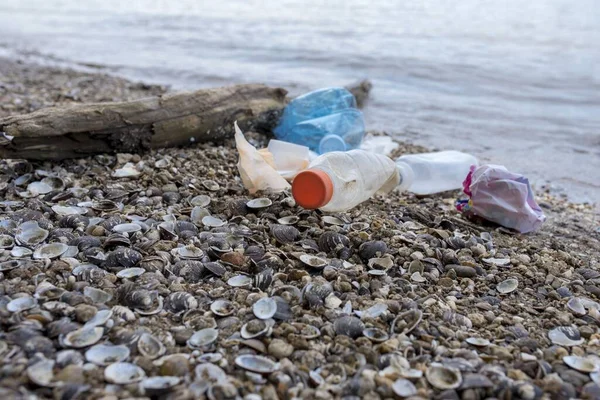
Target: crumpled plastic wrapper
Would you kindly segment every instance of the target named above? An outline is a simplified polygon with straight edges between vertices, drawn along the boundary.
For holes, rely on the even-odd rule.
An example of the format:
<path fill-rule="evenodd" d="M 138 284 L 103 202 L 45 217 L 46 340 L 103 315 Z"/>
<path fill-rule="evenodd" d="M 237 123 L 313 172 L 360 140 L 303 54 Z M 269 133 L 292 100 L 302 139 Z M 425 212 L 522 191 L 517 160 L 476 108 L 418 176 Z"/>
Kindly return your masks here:
<path fill-rule="evenodd" d="M 236 146 L 239 154 L 239 158 L 237 166 L 244 186 L 252 195 L 258 191 L 280 192 L 290 188 L 290 184 L 275 170 L 274 165 L 273 156 L 267 151 L 260 152 L 246 140 L 242 132 L 235 121 L 235 136 Z"/>
<path fill-rule="evenodd" d="M 541 209 L 534 199 L 534 194 L 527 178 L 522 175 L 510 172 L 504 166 L 492 165 L 483 165 L 477 168 L 473 166 L 463 184 L 464 191 L 470 199 L 466 200 L 458 200 L 456 206 L 458 210 L 464 213 L 478 216 L 508 228 L 510 228 L 522 233 L 528 233 L 539 229 L 546 218 Z"/>

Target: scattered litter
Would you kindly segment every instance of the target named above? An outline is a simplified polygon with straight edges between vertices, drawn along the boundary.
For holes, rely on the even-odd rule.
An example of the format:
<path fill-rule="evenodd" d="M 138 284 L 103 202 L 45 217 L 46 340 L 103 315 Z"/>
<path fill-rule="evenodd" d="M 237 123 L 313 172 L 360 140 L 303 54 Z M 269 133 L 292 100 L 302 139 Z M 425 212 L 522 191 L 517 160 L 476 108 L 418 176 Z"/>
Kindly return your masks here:
<path fill-rule="evenodd" d="M 275 170 L 274 163 L 269 163 L 261 153 L 245 139 L 244 135 L 235 121 L 235 137 L 236 145 L 239 155 L 239 160 L 237 166 L 243 183 L 246 189 L 252 194 L 260 190 L 276 192 L 280 192 L 290 188 L 290 184 Z"/>
<path fill-rule="evenodd" d="M 470 199 L 466 200 L 458 200 L 456 206 L 458 210 L 469 215 L 475 215 L 522 233 L 527 233 L 539 229 L 546 218 L 534 198 L 533 191 L 527 178 L 519 174 L 509 172 L 504 166 L 492 165 L 483 165 L 477 168 L 472 167 L 463 184 L 464 191 Z"/>

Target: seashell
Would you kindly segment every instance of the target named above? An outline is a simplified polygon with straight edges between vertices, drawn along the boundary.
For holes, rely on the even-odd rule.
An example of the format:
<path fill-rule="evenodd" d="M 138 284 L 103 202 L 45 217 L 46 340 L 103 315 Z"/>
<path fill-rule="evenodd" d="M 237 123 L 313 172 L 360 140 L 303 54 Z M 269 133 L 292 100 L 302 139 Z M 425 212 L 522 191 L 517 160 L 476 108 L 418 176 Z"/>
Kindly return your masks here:
<path fill-rule="evenodd" d="M 171 164 L 170 160 L 167 158 L 161 158 L 154 163 L 155 168 L 164 169 L 164 168 L 168 168 Z"/>
<path fill-rule="evenodd" d="M 66 251 L 61 255 L 61 258 L 64 260 L 68 258 L 72 258 L 76 257 L 79 253 L 79 249 L 75 246 L 68 246 Z"/>
<path fill-rule="evenodd" d="M 300 218 L 296 216 L 285 216 L 287 217 L 282 217 L 278 219 L 277 220 L 278 224 L 283 225 L 294 225 L 301 220 L 300 219 Z"/>
<path fill-rule="evenodd" d="M 400 328 L 400 334 L 406 335 L 416 328 L 420 323 L 422 319 L 423 314 L 421 310 L 416 309 L 412 309 L 397 315 L 396 317 L 392 322 L 390 332 L 392 335 L 397 333 L 397 328 Z"/>
<path fill-rule="evenodd" d="M 344 226 L 346 223 L 342 220 L 339 218 L 332 216 L 325 215 L 327 216 L 323 216 L 321 219 L 324 223 L 329 225 Z"/>
<path fill-rule="evenodd" d="M 60 382 L 53 382 L 54 378 L 53 369 L 55 364 L 55 360 L 43 359 L 33 364 L 27 368 L 26 372 L 29 379 L 38 386 L 47 387 L 57 386 Z"/>
<path fill-rule="evenodd" d="M 227 380 L 228 376 L 224 370 L 218 366 L 210 363 L 203 363 L 196 366 L 195 371 L 195 375 L 196 381 L 206 381 L 209 385 L 220 381 Z"/>
<path fill-rule="evenodd" d="M 598 371 L 590 373 L 590 377 L 593 382 L 598 385 L 600 385 L 600 371 Z"/>
<path fill-rule="evenodd" d="M 39 181 L 35 182 L 33 182 L 28 184 L 27 189 L 27 193 L 28 191 L 31 195 L 33 197 L 51 192 L 53 190 L 51 186 L 46 183 Z"/>
<path fill-rule="evenodd" d="M 189 310 L 198 308 L 198 302 L 192 294 L 185 292 L 173 292 L 166 298 L 165 305 L 165 309 L 175 314 Z"/>
<path fill-rule="evenodd" d="M 487 377 L 485 375 L 472 373 L 468 373 L 463 376 L 463 382 L 460 388 L 463 390 L 477 388 L 490 388 L 494 387 L 494 383 Z"/>
<path fill-rule="evenodd" d="M 485 258 L 481 261 L 485 264 L 492 266 L 501 267 L 510 265 L 510 259 L 506 258 Z"/>
<path fill-rule="evenodd" d="M 136 169 L 133 164 L 129 163 L 127 163 L 121 168 L 115 169 L 111 174 L 112 177 L 117 178 L 126 178 L 135 177 L 139 176 L 142 173 Z"/>
<path fill-rule="evenodd" d="M 415 272 L 410 276 L 411 280 L 418 283 L 422 283 L 427 281 L 427 279 L 419 272 Z"/>
<path fill-rule="evenodd" d="M 13 238 L 11 236 L 2 234 L 4 235 L 0 235 L 0 249 L 10 249 L 14 246 L 15 242 Z"/>
<path fill-rule="evenodd" d="M 177 239 L 177 235 L 175 231 L 175 224 L 171 222 L 163 222 L 158 225 L 158 229 L 160 236 L 161 239 L 166 240 L 173 240 Z"/>
<path fill-rule="evenodd" d="M 84 363 L 84 359 L 80 352 L 75 350 L 63 350 L 56 353 L 56 364 L 60 369 L 64 368 L 69 365 L 82 366 Z"/>
<path fill-rule="evenodd" d="M 63 191 L 66 187 L 65 183 L 62 179 L 58 177 L 49 176 L 42 179 L 41 182 L 47 185 L 51 188 L 52 191 Z"/>
<path fill-rule="evenodd" d="M 212 180 L 206 180 L 202 182 L 202 184 L 207 190 L 212 191 L 217 191 L 220 189 L 220 185 L 216 182 Z"/>
<path fill-rule="evenodd" d="M 386 271 L 394 266 L 394 261 L 392 258 L 388 257 L 379 258 L 375 257 L 377 258 L 371 258 L 368 262 L 367 264 L 369 268 L 375 269 L 382 270 Z"/>
<path fill-rule="evenodd" d="M 373 319 L 378 318 L 383 315 L 387 312 L 388 308 L 387 304 L 383 303 L 378 303 L 363 311 L 354 311 L 361 319 Z"/>
<path fill-rule="evenodd" d="M 462 376 L 460 370 L 444 366 L 440 364 L 434 363 L 426 370 L 425 375 L 428 382 L 437 389 L 444 390 L 450 390 L 457 389 L 462 384 Z"/>
<path fill-rule="evenodd" d="M 17 258 L 28 257 L 32 255 L 33 251 L 25 247 L 16 246 L 14 247 L 13 247 L 10 253 L 11 256 Z M 0 266 L 0 271 L 2 271 L 2 269 Z"/>
<path fill-rule="evenodd" d="M 142 228 L 139 224 L 135 223 L 122 223 L 124 224 L 119 224 L 114 226 L 112 229 L 113 232 L 115 232 L 123 234 L 129 234 L 141 231 L 143 229 Z"/>
<path fill-rule="evenodd" d="M 573 346 L 578 346 L 584 343 L 585 340 L 581 337 L 579 330 L 575 327 L 565 326 L 560 326 L 552 329 L 548 332 L 548 336 L 552 343 L 558 345 L 570 347 Z"/>
<path fill-rule="evenodd" d="M 77 246 L 80 251 L 83 251 L 92 248 L 99 248 L 102 244 L 99 238 L 92 236 L 82 236 L 74 239 L 68 243 L 71 246 Z"/>
<path fill-rule="evenodd" d="M 27 264 L 25 260 L 10 260 L 8 261 L 0 262 L 0 272 L 10 271 L 19 267 L 25 267 Z"/>
<path fill-rule="evenodd" d="M 204 226 L 211 227 L 220 227 L 225 225 L 227 221 L 224 221 L 218 218 L 208 215 L 209 216 L 204 216 L 201 220 L 201 221 Z"/>
<path fill-rule="evenodd" d="M 155 397 L 165 393 L 169 391 L 176 386 L 180 384 L 181 378 L 174 376 L 155 376 L 153 377 L 146 378 L 141 381 L 140 386 L 145 392 L 149 397 Z"/>
<path fill-rule="evenodd" d="M 143 256 L 138 251 L 128 248 L 121 247 L 109 253 L 106 257 L 105 266 L 110 269 L 130 268 L 134 267 L 142 260 Z"/>
<path fill-rule="evenodd" d="M 301 327 L 299 334 L 300 337 L 307 340 L 315 339 L 321 336 L 321 334 L 320 330 L 316 327 L 312 325 L 306 324 Z"/>
<path fill-rule="evenodd" d="M 403 398 L 414 396 L 417 394 L 417 389 L 413 383 L 407 379 L 399 378 L 392 385 L 392 389 L 395 394 L 400 397 L 405 397 Z"/>
<path fill-rule="evenodd" d="M 333 293 L 330 293 L 324 300 L 324 306 L 327 308 L 332 309 L 336 309 L 340 307 L 343 301 L 339 298 Z"/>
<path fill-rule="evenodd" d="M 303 302 L 308 303 L 309 307 L 313 308 L 323 304 L 325 299 L 329 294 L 333 292 L 333 288 L 330 283 L 326 282 L 313 282 L 308 284 L 303 288 L 302 292 L 302 296 Z"/>
<path fill-rule="evenodd" d="M 212 328 L 206 328 L 196 332 L 188 339 L 187 344 L 191 349 L 197 349 L 208 346 L 217 340 L 219 333 L 218 329 Z"/>
<path fill-rule="evenodd" d="M 246 275 L 237 275 L 227 280 L 227 284 L 233 287 L 245 288 L 249 288 L 253 283 L 253 279 L 250 276 Z"/>
<path fill-rule="evenodd" d="M 377 328 L 368 328 L 363 330 L 362 334 L 370 340 L 375 343 L 378 343 L 383 342 L 389 339 L 389 335 L 384 330 Z"/>
<path fill-rule="evenodd" d="M 324 268 L 329 264 L 327 260 L 314 256 L 307 254 L 303 254 L 299 256 L 300 261 L 307 266 L 311 268 L 316 270 L 320 270 Z"/>
<path fill-rule="evenodd" d="M 366 272 L 372 276 L 383 276 L 387 275 L 387 271 L 385 270 L 376 269 L 372 269 Z"/>
<path fill-rule="evenodd" d="M 257 338 L 263 336 L 269 336 L 275 321 L 271 319 L 263 320 L 255 319 L 248 322 L 242 326 L 240 333 L 243 339 L 252 339 Z"/>
<path fill-rule="evenodd" d="M 17 228 L 17 232 L 18 232 L 15 236 L 17 243 L 24 246 L 33 247 L 43 242 L 48 236 L 49 232 L 46 230 L 39 227 L 37 221 L 31 221 L 23 224 Z"/>
<path fill-rule="evenodd" d="M 357 232 L 364 231 L 368 229 L 370 225 L 366 222 L 357 222 L 350 224 L 350 229 Z"/>
<path fill-rule="evenodd" d="M 85 215 L 88 211 L 88 209 L 84 207 L 72 206 L 67 206 L 55 205 L 51 207 L 55 214 L 59 216 L 80 216 Z M 61 226 L 65 225 L 64 224 L 58 224 Z M 68 226 L 63 226 L 66 227 Z"/>
<path fill-rule="evenodd" d="M 236 251 L 232 251 L 224 254 L 221 257 L 221 262 L 224 264 L 234 267 L 242 267 L 246 262 L 246 258 L 240 253 Z"/>
<path fill-rule="evenodd" d="M 153 303 L 154 299 L 153 295 L 150 291 L 143 289 L 138 289 L 134 283 L 126 283 L 117 288 L 117 299 L 120 304 L 133 308 L 147 309 L 151 307 Z"/>
<path fill-rule="evenodd" d="M 137 348 L 140 354 L 146 357 L 151 359 L 155 359 L 163 355 L 166 351 L 166 347 L 154 336 L 148 333 L 143 333 L 140 337 L 137 342 Z"/>
<path fill-rule="evenodd" d="M 183 260 L 178 262 L 173 266 L 172 271 L 173 274 L 182 278 L 185 282 L 192 283 L 196 283 L 200 281 L 204 272 L 205 268 L 202 263 L 198 261 L 187 260 Z"/>
<path fill-rule="evenodd" d="M 336 253 L 342 248 L 350 248 L 350 240 L 344 235 L 336 232 L 328 231 L 322 234 L 319 238 L 318 243 L 319 249 L 324 252 L 329 254 L 332 253 Z"/>
<path fill-rule="evenodd" d="M 372 258 L 378 257 L 382 257 L 386 253 L 388 249 L 386 244 L 382 241 L 370 241 L 362 244 L 359 248 L 359 255 L 363 261 L 367 262 Z"/>
<path fill-rule="evenodd" d="M 206 195 L 200 195 L 193 197 L 190 201 L 190 205 L 194 207 L 205 207 L 209 205 L 211 201 L 210 197 Z"/>
<path fill-rule="evenodd" d="M 290 225 L 283 225 L 275 224 L 270 226 L 271 232 L 274 237 L 279 243 L 284 244 L 292 243 L 300 236 L 300 232 L 294 227 Z"/>
<path fill-rule="evenodd" d="M 191 245 L 183 247 L 179 247 L 173 250 L 180 258 L 185 259 L 194 259 L 198 260 L 204 257 L 204 253 L 201 249 Z"/>
<path fill-rule="evenodd" d="M 120 205 L 115 202 L 114 201 L 105 199 L 106 200 L 101 200 L 97 202 L 92 203 L 91 208 L 96 211 L 107 212 L 116 211 L 120 209 Z M 112 230 L 112 226 L 110 229 L 105 227 L 108 230 Z"/>
<path fill-rule="evenodd" d="M 146 375 L 143 369 L 134 364 L 122 362 L 118 362 L 109 365 L 104 371 L 104 376 L 106 381 L 110 383 L 119 384 L 123 385 L 132 383 L 137 382 L 143 379 Z"/>
<path fill-rule="evenodd" d="M 365 327 L 361 320 L 355 317 L 351 316 L 343 316 L 336 319 L 333 324 L 333 328 L 337 335 L 343 335 L 348 336 L 354 339 L 362 335 L 362 334 L 365 329 Z"/>
<path fill-rule="evenodd" d="M 235 312 L 235 307 L 229 300 L 220 299 L 213 302 L 210 307 L 210 310 L 216 315 L 224 317 L 231 315 Z"/>
<path fill-rule="evenodd" d="M 46 258 L 51 259 L 57 258 L 67 251 L 69 246 L 65 244 L 61 243 L 52 243 L 48 244 L 42 245 L 35 249 L 33 253 L 33 259 L 42 259 Z"/>
<path fill-rule="evenodd" d="M 574 315 L 581 316 L 585 315 L 587 313 L 585 308 L 580 298 L 576 297 L 571 297 L 567 303 L 567 307 Z"/>
<path fill-rule="evenodd" d="M 194 206 L 192 210 L 190 216 L 190 220 L 195 224 L 199 224 L 202 222 L 203 218 L 210 216 L 210 212 L 205 208 L 200 206 Z"/>
<path fill-rule="evenodd" d="M 226 271 L 226 270 L 223 266 L 218 263 L 214 262 L 208 262 L 203 264 L 204 269 L 209 272 L 216 276 L 221 277 L 225 275 Z"/>
<path fill-rule="evenodd" d="M 596 359 L 587 358 L 578 356 L 571 355 L 563 357 L 563 362 L 570 367 L 576 370 L 581 372 L 588 373 L 596 372 L 600 370 L 600 362 Z"/>
<path fill-rule="evenodd" d="M 116 276 L 121 279 L 126 278 L 130 279 L 135 277 L 140 276 L 146 272 L 146 270 L 142 268 L 138 267 L 135 267 L 131 268 L 127 268 L 123 269 L 116 273 Z"/>
<path fill-rule="evenodd" d="M 470 337 L 466 339 L 466 342 L 471 345 L 478 347 L 485 347 L 489 346 L 491 342 L 487 339 L 483 338 Z"/>
<path fill-rule="evenodd" d="M 277 310 L 277 303 L 274 299 L 267 297 L 260 299 L 254 303 L 252 307 L 254 315 L 258 318 L 262 320 L 270 319 L 276 314 Z"/>
<path fill-rule="evenodd" d="M 266 208 L 272 205 L 272 201 L 270 199 L 266 198 L 258 198 L 250 200 L 245 204 L 248 208 L 257 210 Z"/>
<path fill-rule="evenodd" d="M 130 349 L 125 345 L 98 344 L 89 348 L 85 353 L 85 358 L 87 361 L 100 366 L 107 366 L 113 363 L 124 361 L 130 356 Z"/>
<path fill-rule="evenodd" d="M 128 307 L 120 306 L 113 306 L 111 310 L 113 313 L 114 317 L 119 319 L 125 322 L 129 322 L 133 321 L 137 318 L 136 317 L 133 311 L 131 311 Z"/>
<path fill-rule="evenodd" d="M 277 307 L 275 314 L 273 316 L 274 319 L 281 320 L 288 320 L 293 317 L 293 313 L 291 308 L 287 301 L 281 297 L 272 297 L 273 300 L 275 300 Z"/>
<path fill-rule="evenodd" d="M 104 309 L 106 310 L 100 310 L 89 320 L 84 324 L 84 328 L 89 328 L 99 326 L 103 326 L 109 321 L 113 314 L 113 310 L 109 309 Z"/>
<path fill-rule="evenodd" d="M 35 298 L 40 299 L 46 300 L 57 299 L 66 291 L 62 288 L 58 288 L 47 281 L 43 281 L 36 288 L 35 294 Z"/>
<path fill-rule="evenodd" d="M 32 297 L 27 296 L 25 297 L 20 297 L 12 300 L 6 304 L 6 309 L 10 312 L 17 313 L 29 310 L 37 306 L 37 300 Z"/>
<path fill-rule="evenodd" d="M 467 317 L 455 312 L 451 310 L 446 310 L 443 315 L 443 320 L 457 326 L 464 327 L 467 329 L 472 329 L 472 321 Z"/>
<path fill-rule="evenodd" d="M 235 358 L 235 363 L 236 365 L 246 370 L 262 374 L 269 374 L 274 372 L 279 369 L 279 365 L 275 362 L 264 356 L 253 355 L 247 354 L 249 355 L 241 355 Z"/>
<path fill-rule="evenodd" d="M 518 280 L 514 278 L 510 278 L 501 282 L 496 286 L 496 290 L 500 293 L 503 294 L 507 294 L 512 292 L 518 288 Z"/>
<path fill-rule="evenodd" d="M 270 268 L 266 268 L 254 276 L 253 281 L 253 286 L 262 291 L 266 291 L 270 286 L 273 280 L 273 270 Z"/>
<path fill-rule="evenodd" d="M 87 347 L 93 345 L 99 341 L 102 337 L 104 333 L 103 328 L 99 327 L 92 327 L 90 328 L 82 328 L 72 331 L 65 335 L 63 342 L 66 346 L 74 348 L 80 348 Z"/>
<path fill-rule="evenodd" d="M 86 286 L 83 292 L 85 296 L 90 298 L 94 304 L 103 304 L 108 302 L 112 299 L 113 295 L 100 289 L 95 288 L 90 286 Z"/>

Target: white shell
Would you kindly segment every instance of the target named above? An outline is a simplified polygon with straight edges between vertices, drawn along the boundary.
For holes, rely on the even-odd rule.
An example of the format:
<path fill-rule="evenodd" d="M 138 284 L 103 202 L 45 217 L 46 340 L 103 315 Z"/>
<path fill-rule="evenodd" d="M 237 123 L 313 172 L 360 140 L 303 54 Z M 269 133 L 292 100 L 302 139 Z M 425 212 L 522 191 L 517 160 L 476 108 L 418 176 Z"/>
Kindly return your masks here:
<path fill-rule="evenodd" d="M 76 257 L 79 252 L 79 250 L 77 246 L 68 246 L 67 250 L 61 255 L 61 259 L 70 258 Z"/>
<path fill-rule="evenodd" d="M 118 362 L 110 365 L 105 369 L 104 374 L 106 381 L 116 384 L 128 384 L 142 380 L 146 375 L 143 369 L 134 364 L 122 362 Z"/>
<path fill-rule="evenodd" d="M 104 310 L 100 310 L 89 320 L 84 324 L 84 328 L 89 328 L 103 325 L 112 317 L 113 313 L 112 309 L 106 309 Z"/>
<path fill-rule="evenodd" d="M 102 337 L 104 332 L 103 328 L 99 327 L 86 328 L 84 327 L 68 333 L 64 338 L 63 342 L 66 346 L 76 348 L 81 348 L 90 346 L 98 342 Z"/>
<path fill-rule="evenodd" d="M 98 304 L 102 304 L 106 303 L 111 300 L 113 296 L 109 293 L 103 290 L 89 286 L 86 286 L 83 291 L 85 296 L 90 298 L 93 302 Z"/>
<path fill-rule="evenodd" d="M 256 320 L 250 321 L 242 326 L 240 332 L 242 339 L 251 339 L 270 334 L 275 323 L 274 319 L 269 319 L 265 320 Z M 249 331 L 248 329 L 250 323 L 256 324 L 254 323 L 258 322 L 263 327 L 258 331 Z"/>
<path fill-rule="evenodd" d="M 336 217 L 330 216 L 324 216 L 321 218 L 323 222 L 330 225 L 343 226 L 346 224 L 344 221 Z"/>
<path fill-rule="evenodd" d="M 295 216 L 285 216 L 287 217 L 282 217 L 277 220 L 278 223 L 282 225 L 293 225 L 297 223 L 300 219 L 299 217 Z"/>
<path fill-rule="evenodd" d="M 112 173 L 112 177 L 118 178 L 135 177 L 139 176 L 141 173 L 130 163 L 128 163 L 119 169 L 117 169 Z"/>
<path fill-rule="evenodd" d="M 85 353 L 85 357 L 87 361 L 100 366 L 106 366 L 116 362 L 121 362 L 128 358 L 130 354 L 130 351 L 128 347 L 124 345 L 98 344 L 88 349 Z"/>
<path fill-rule="evenodd" d="M 86 208 L 74 206 L 67 206 L 55 205 L 51 207 L 53 208 L 52 209 L 56 214 L 60 216 L 73 215 L 83 215 L 87 213 L 88 211 Z"/>
<path fill-rule="evenodd" d="M 15 237 L 15 238 L 19 244 L 24 245 L 31 247 L 35 246 L 43 242 L 48 236 L 49 232 L 46 230 L 39 227 L 37 222 L 33 221 L 29 221 L 22 224 L 18 227 L 18 232 Z"/>
<path fill-rule="evenodd" d="M 208 206 L 211 202 L 211 198 L 209 196 L 205 195 L 199 195 L 197 196 L 196 196 L 190 200 L 190 204 L 195 207 L 204 207 Z"/>
<path fill-rule="evenodd" d="M 373 342 L 378 343 L 388 340 L 389 336 L 386 332 L 381 329 L 377 328 L 368 328 L 363 330 L 363 335 Z"/>
<path fill-rule="evenodd" d="M 279 364 L 273 361 L 268 358 L 261 356 L 248 354 L 236 357 L 235 364 L 242 368 L 256 373 L 267 374 L 277 371 L 279 368 Z"/>
<path fill-rule="evenodd" d="M 252 308 L 254 314 L 257 318 L 265 320 L 273 317 L 277 311 L 277 303 L 274 299 L 267 297 L 260 299 L 254 303 Z"/>
<path fill-rule="evenodd" d="M 467 343 L 478 347 L 484 347 L 489 346 L 491 342 L 487 339 L 483 338 L 470 337 L 466 339 L 466 341 Z"/>
<path fill-rule="evenodd" d="M 140 385 L 145 391 L 152 393 L 164 391 L 172 388 L 177 385 L 181 382 L 181 378 L 174 376 L 156 376 L 143 379 Z"/>
<path fill-rule="evenodd" d="M 4 235 L 0 235 L 0 249 L 9 249 L 13 247 L 15 243 L 13 238 L 11 236 L 2 234 Z"/>
<path fill-rule="evenodd" d="M 44 359 L 32 365 L 27 368 L 27 375 L 30 380 L 34 383 L 39 386 L 48 387 L 56 386 L 59 382 L 52 382 L 54 377 L 53 370 L 55 364 L 54 360 Z"/>
<path fill-rule="evenodd" d="M 586 314 L 586 310 L 582 302 L 579 298 L 575 297 L 571 297 L 567 303 L 567 307 L 573 314 L 578 316 L 582 316 Z"/>
<path fill-rule="evenodd" d="M 206 328 L 196 332 L 188 339 L 187 343 L 190 348 L 195 349 L 210 345 L 211 344 L 218 339 L 219 332 L 218 329 L 212 328 Z"/>
<path fill-rule="evenodd" d="M 578 346 L 584 343 L 584 339 L 580 337 L 580 334 L 577 328 L 566 326 L 560 326 L 549 331 L 548 336 L 552 343 L 555 344 L 569 347 L 572 346 Z"/>
<path fill-rule="evenodd" d="M 163 355 L 166 351 L 166 347 L 161 343 L 159 339 L 152 335 L 148 333 L 143 333 L 138 340 L 137 344 L 137 348 L 140 353 L 144 356 L 148 358 L 153 359 L 157 358 Z"/>
<path fill-rule="evenodd" d="M 272 201 L 270 199 L 266 198 L 256 198 L 258 199 L 253 199 L 247 202 L 246 205 L 248 208 L 255 209 L 260 209 L 268 207 L 272 205 Z"/>
<path fill-rule="evenodd" d="M 311 255 L 307 254 L 303 254 L 299 256 L 300 261 L 306 265 L 312 268 L 319 269 L 321 269 L 328 265 L 328 263 L 325 259 Z"/>
<path fill-rule="evenodd" d="M 180 247 L 175 249 L 176 252 L 179 257 L 185 259 L 200 259 L 204 256 L 204 252 L 199 248 L 192 245 L 188 245 L 190 246 Z"/>
<path fill-rule="evenodd" d="M 136 223 L 122 223 L 124 224 L 119 224 L 113 227 L 112 231 L 114 232 L 123 233 L 132 233 L 137 232 L 142 230 L 142 226 Z"/>
<path fill-rule="evenodd" d="M 220 300 L 216 300 L 211 304 L 210 308 L 212 312 L 216 315 L 221 316 L 228 316 L 234 313 L 235 309 L 233 305 L 230 301 L 222 299 L 218 299 Z"/>
<path fill-rule="evenodd" d="M 131 268 L 126 268 L 117 272 L 116 276 L 119 278 L 131 278 L 139 276 L 145 273 L 147 271 L 143 268 L 137 267 L 133 267 Z"/>
<path fill-rule="evenodd" d="M 510 278 L 501 282 L 496 286 L 496 290 L 500 293 L 502 294 L 506 294 L 510 293 L 514 291 L 518 288 L 518 280 L 514 278 Z"/>
<path fill-rule="evenodd" d="M 201 222 L 205 217 L 210 216 L 210 212 L 207 209 L 200 206 L 195 206 L 192 210 L 190 216 L 191 222 L 192 222 L 196 224 L 202 223 Z"/>
<path fill-rule="evenodd" d="M 10 253 L 11 256 L 14 257 L 18 258 L 31 256 L 34 252 L 32 250 L 25 247 L 24 247 L 17 246 L 13 247 Z"/>
<path fill-rule="evenodd" d="M 227 284 L 233 287 L 247 287 L 251 286 L 253 281 L 251 277 L 247 275 L 237 275 L 227 280 Z"/>
<path fill-rule="evenodd" d="M 380 258 L 372 258 L 368 261 L 368 265 L 370 268 L 382 270 L 387 270 L 394 266 L 394 261 L 392 258 L 388 257 L 382 257 Z"/>
<path fill-rule="evenodd" d="M 421 274 L 418 270 L 411 275 L 411 280 L 415 282 L 420 283 L 426 282 L 427 279 L 423 276 Z"/>
<path fill-rule="evenodd" d="M 392 389 L 397 396 L 402 397 L 409 397 L 413 396 L 417 394 L 417 389 L 413 383 L 407 379 L 399 378 L 392 384 Z"/>
<path fill-rule="evenodd" d="M 57 258 L 59 257 L 68 250 L 69 246 L 63 243 L 52 243 L 48 244 L 42 245 L 35 249 L 33 253 L 33 258 L 38 259 L 42 259 L 46 258 L 51 259 Z"/>
<path fill-rule="evenodd" d="M 27 191 L 33 195 L 34 196 L 50 193 L 53 190 L 51 186 L 46 183 L 38 181 L 39 182 L 34 182 L 30 183 L 27 187 Z"/>
<path fill-rule="evenodd" d="M 226 222 L 218 218 L 209 215 L 202 218 L 202 223 L 204 226 L 211 227 L 219 227 L 223 226 L 227 223 Z"/>
<path fill-rule="evenodd" d="M 434 363 L 426 370 L 426 379 L 431 385 L 441 390 L 446 390 L 457 389 L 462 383 L 462 376 L 460 370 L 444 366 L 440 364 Z"/>
<path fill-rule="evenodd" d="M 588 373 L 595 372 L 600 370 L 600 365 L 597 361 L 590 358 L 576 356 L 570 355 L 572 356 L 567 356 L 563 357 L 563 362 L 570 367 L 578 371 Z"/>
<path fill-rule="evenodd" d="M 502 258 L 486 258 L 481 260 L 486 264 L 496 266 L 506 266 L 510 265 L 510 259 Z"/>
<path fill-rule="evenodd" d="M 27 296 L 28 297 L 20 297 L 12 300 L 6 305 L 6 309 L 11 312 L 16 313 L 28 310 L 33 308 L 37 306 L 37 301 L 35 298 Z"/>

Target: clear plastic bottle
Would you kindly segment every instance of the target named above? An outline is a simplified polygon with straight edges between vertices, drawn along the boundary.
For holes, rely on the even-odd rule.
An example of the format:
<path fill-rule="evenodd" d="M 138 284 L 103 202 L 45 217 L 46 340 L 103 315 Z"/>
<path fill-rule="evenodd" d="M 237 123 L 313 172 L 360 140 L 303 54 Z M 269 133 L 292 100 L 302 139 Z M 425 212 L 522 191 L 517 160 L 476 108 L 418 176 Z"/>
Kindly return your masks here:
<path fill-rule="evenodd" d="M 306 146 L 312 150 L 322 154 L 333 151 L 344 151 L 357 148 L 360 144 L 365 133 L 365 128 L 363 115 L 356 107 L 356 99 L 347 89 L 336 87 L 317 90 L 298 97 L 291 101 L 285 108 L 279 124 L 274 130 L 275 136 L 280 140 Z"/>
<path fill-rule="evenodd" d="M 400 177 L 399 190 L 406 190 L 419 195 L 427 195 L 452 190 L 460 189 L 464 180 L 467 176 L 472 165 L 478 166 L 478 159 L 471 155 L 457 151 L 443 151 L 427 153 L 406 155 L 397 158 L 396 163 Z"/>
<path fill-rule="evenodd" d="M 306 209 L 314 209 L 318 208 L 324 211 L 331 212 L 348 210 L 367 200 L 377 193 L 384 193 L 396 187 L 399 181 L 398 171 L 395 162 L 386 156 L 361 150 L 352 150 L 347 152 L 331 152 L 320 156 L 311 162 L 307 169 L 299 173 L 295 178 L 292 184 L 292 193 L 298 204 Z"/>

